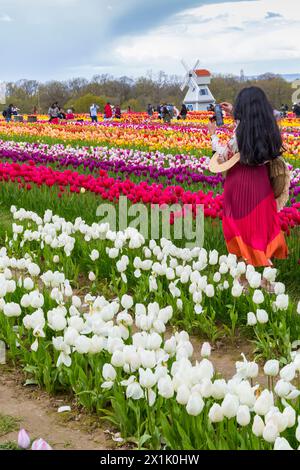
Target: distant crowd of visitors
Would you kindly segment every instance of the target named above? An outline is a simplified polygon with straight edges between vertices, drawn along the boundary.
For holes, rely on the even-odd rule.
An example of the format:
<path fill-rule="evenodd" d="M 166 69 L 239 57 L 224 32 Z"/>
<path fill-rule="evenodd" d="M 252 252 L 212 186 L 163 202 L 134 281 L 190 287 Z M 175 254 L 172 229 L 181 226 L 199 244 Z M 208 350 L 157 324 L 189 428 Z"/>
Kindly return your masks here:
<path fill-rule="evenodd" d="M 162 120 L 166 123 L 170 123 L 172 119 L 183 120 L 187 119 L 188 110 L 186 105 L 182 104 L 180 112 L 175 105 L 166 103 L 157 105 L 155 108 L 151 103 L 149 103 L 146 110 L 150 119 L 157 112 L 158 119 Z M 75 118 L 74 109 L 68 108 L 66 112 L 56 101 L 48 109 L 49 122 L 55 123 L 61 120 L 74 120 Z M 107 102 L 104 107 L 104 120 L 121 119 L 122 113 L 120 105 L 113 106 L 110 102 Z M 13 117 L 18 115 L 20 110 L 13 104 L 11 104 L 1 113 L 7 122 L 11 121 Z M 289 110 L 289 106 L 286 104 L 282 104 L 279 110 L 274 110 L 274 114 L 277 120 L 287 117 Z M 89 109 L 89 114 L 92 122 L 94 123 L 98 122 L 99 105 L 95 103 L 92 103 Z M 300 102 L 294 103 L 291 110 L 295 114 L 296 118 L 300 118 Z M 36 117 L 38 111 L 35 105 L 31 114 Z M 129 105 L 126 113 L 132 113 L 133 111 Z"/>

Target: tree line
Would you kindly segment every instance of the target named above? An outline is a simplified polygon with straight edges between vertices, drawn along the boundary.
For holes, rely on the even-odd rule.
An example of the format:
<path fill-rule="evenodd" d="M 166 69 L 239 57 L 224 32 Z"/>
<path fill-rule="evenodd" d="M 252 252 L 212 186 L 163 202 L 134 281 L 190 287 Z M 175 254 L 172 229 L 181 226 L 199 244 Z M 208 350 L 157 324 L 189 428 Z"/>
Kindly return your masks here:
<path fill-rule="evenodd" d="M 54 80 L 43 83 L 33 80 L 24 79 L 8 83 L 6 89 L 6 104 L 12 103 L 20 109 L 22 113 L 31 113 L 35 106 L 40 113 L 46 113 L 51 103 L 57 101 L 64 109 L 73 108 L 77 113 L 88 112 L 89 107 L 93 102 L 98 103 L 101 112 L 107 100 L 115 105 L 119 104 L 122 109 L 127 109 L 129 105 L 134 111 L 145 111 L 149 102 L 155 106 L 161 103 L 171 103 L 179 107 L 183 101 L 186 91 L 182 92 L 180 88 L 183 79 L 177 75 L 169 76 L 161 71 L 155 79 L 150 72 L 146 77 L 141 77 L 134 80 L 126 76 L 118 78 L 105 74 L 95 76 L 90 80 L 81 77 L 63 81 Z M 217 102 L 228 101 L 233 102 L 239 91 L 246 86 L 257 85 L 264 89 L 274 107 L 278 109 L 284 104 L 292 105 L 291 101 L 292 91 L 291 84 L 278 75 L 270 74 L 265 74 L 253 79 L 248 79 L 241 81 L 238 77 L 220 75 L 213 77 L 210 88 Z"/>

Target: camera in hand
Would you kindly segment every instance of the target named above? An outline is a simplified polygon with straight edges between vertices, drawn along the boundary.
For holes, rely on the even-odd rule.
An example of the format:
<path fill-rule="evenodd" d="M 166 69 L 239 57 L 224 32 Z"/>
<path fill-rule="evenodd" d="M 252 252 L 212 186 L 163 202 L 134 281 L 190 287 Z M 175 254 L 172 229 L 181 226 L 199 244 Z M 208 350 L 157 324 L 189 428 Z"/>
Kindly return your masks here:
<path fill-rule="evenodd" d="M 217 126 L 219 127 L 224 125 L 223 114 L 222 108 L 220 104 L 216 104 L 216 105 L 211 104 L 207 109 L 215 114 L 209 119 L 213 122 L 214 121 L 215 121 Z"/>

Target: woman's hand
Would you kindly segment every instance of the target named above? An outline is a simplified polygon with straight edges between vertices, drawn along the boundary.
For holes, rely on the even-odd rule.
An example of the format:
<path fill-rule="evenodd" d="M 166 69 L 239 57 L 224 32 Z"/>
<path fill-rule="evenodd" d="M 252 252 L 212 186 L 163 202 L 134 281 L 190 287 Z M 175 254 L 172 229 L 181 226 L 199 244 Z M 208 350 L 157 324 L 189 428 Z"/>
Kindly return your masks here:
<path fill-rule="evenodd" d="M 221 102 L 221 106 L 224 111 L 229 114 L 232 114 L 233 112 L 233 105 L 227 102 L 223 102 L 222 104 Z"/>
<path fill-rule="evenodd" d="M 209 121 L 207 125 L 208 130 L 211 135 L 215 134 L 216 128 L 217 127 L 215 121 Z"/>

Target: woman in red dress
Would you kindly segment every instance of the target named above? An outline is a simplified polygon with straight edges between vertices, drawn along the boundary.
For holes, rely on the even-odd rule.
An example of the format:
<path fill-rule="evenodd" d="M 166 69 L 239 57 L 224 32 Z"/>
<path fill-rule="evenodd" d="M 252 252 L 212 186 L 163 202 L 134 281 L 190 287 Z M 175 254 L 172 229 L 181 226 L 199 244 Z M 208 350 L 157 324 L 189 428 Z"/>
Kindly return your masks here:
<path fill-rule="evenodd" d="M 257 87 L 244 88 L 239 94 L 234 107 L 227 103 L 223 103 L 223 109 L 233 113 L 237 125 L 233 139 L 224 147 L 220 146 L 215 131 L 215 125 L 211 123 L 209 129 L 212 135 L 213 150 L 217 151 L 223 161 L 229 159 L 236 153 L 240 152 L 240 160 L 227 173 L 224 187 L 223 214 L 223 230 L 228 251 L 256 267 L 272 265 L 272 258 L 285 259 L 288 254 L 287 246 L 280 225 L 275 197 L 270 180 L 268 167 L 267 163 L 281 155 L 283 148 L 281 134 L 271 106 L 263 90 Z"/>

